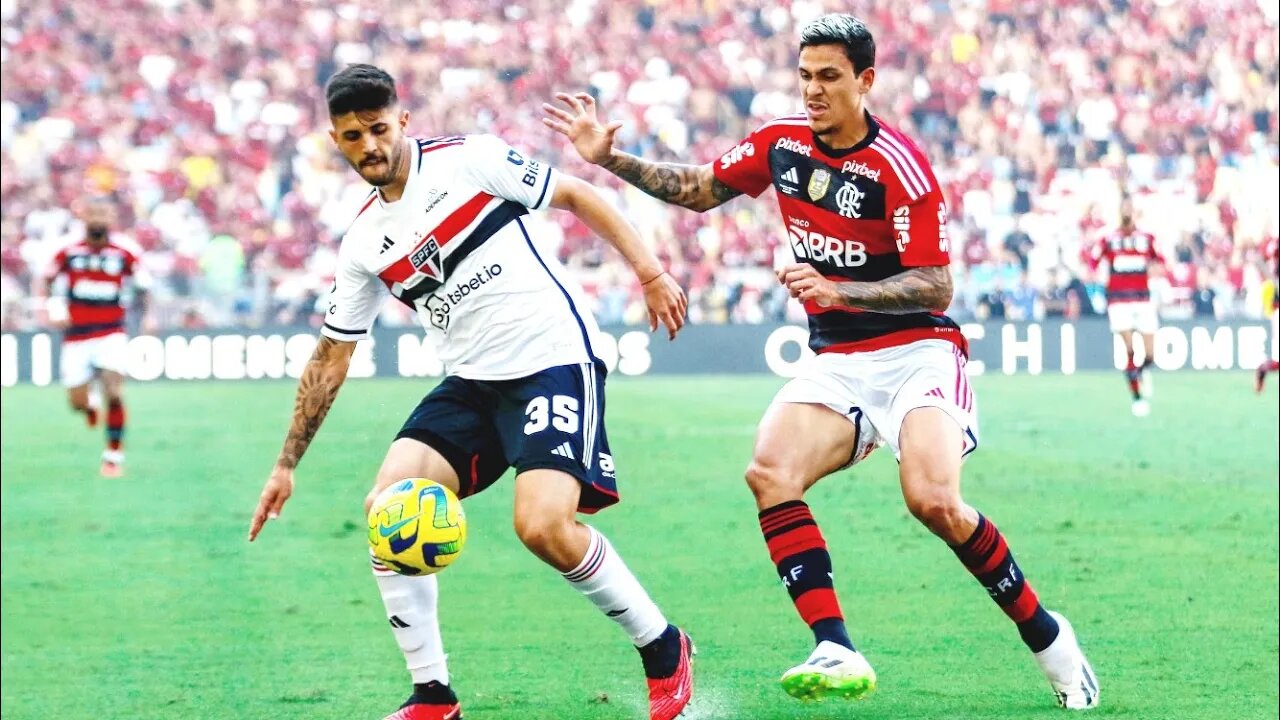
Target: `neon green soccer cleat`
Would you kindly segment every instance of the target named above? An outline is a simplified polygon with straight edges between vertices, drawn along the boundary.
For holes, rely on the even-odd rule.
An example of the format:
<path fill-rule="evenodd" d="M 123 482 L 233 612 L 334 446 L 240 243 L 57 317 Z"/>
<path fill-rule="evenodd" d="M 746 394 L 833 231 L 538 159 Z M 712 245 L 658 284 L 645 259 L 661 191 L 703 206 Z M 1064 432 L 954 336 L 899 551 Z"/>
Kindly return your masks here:
<path fill-rule="evenodd" d="M 828 641 L 820 642 L 806 661 L 783 674 L 781 681 L 783 689 L 791 696 L 803 701 L 820 701 L 830 697 L 851 700 L 862 699 L 870 695 L 876 687 L 876 673 L 861 653 Z"/>

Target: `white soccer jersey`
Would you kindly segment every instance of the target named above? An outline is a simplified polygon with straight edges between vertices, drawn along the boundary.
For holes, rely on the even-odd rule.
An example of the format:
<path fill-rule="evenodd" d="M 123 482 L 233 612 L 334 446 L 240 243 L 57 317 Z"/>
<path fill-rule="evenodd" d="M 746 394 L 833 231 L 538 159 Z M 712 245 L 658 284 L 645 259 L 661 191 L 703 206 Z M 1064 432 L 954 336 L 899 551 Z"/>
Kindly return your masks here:
<path fill-rule="evenodd" d="M 337 340 L 354 341 L 366 337 L 388 289 L 394 297 L 414 309 L 450 375 L 483 380 L 522 378 L 552 366 L 589 362 L 593 355 L 589 343 L 597 328 L 579 285 L 570 278 L 558 259 L 538 246 L 521 218 L 529 211 L 547 208 L 559 174 L 545 163 L 526 158 L 492 134 L 408 140 L 413 154 L 410 176 L 400 201 L 384 203 L 379 192 L 373 191 L 341 242 L 334 286 L 322 333 Z"/>

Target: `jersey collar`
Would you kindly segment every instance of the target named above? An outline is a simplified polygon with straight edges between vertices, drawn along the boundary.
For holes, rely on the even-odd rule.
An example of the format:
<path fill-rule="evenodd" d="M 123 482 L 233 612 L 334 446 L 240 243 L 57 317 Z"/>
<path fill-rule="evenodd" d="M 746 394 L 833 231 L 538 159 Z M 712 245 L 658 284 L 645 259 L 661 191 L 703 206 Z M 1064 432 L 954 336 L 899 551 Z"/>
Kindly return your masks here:
<path fill-rule="evenodd" d="M 813 140 L 816 147 L 827 156 L 837 158 L 846 156 L 868 147 L 877 137 L 880 129 L 880 125 L 875 118 L 868 110 L 864 109 L 864 116 L 868 125 L 868 132 L 864 138 L 851 147 L 839 149 L 833 149 L 820 139 L 817 135 L 813 133 Z"/>

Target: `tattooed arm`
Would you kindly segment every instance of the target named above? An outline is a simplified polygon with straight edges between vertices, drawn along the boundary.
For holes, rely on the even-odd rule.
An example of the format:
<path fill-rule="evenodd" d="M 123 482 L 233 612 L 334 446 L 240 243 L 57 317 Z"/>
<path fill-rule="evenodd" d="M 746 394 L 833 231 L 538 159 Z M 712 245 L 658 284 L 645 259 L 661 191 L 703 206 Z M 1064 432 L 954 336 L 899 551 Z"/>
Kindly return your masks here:
<path fill-rule="evenodd" d="M 878 282 L 837 283 L 841 304 L 847 307 L 888 314 L 904 314 L 922 312 L 943 312 L 949 307 L 953 294 L 953 283 L 951 273 L 947 267 L 932 266 L 911 268 Z"/>
<path fill-rule="evenodd" d="M 267 520 L 277 517 L 287 499 L 291 496 L 293 485 L 293 472 L 315 435 L 332 405 L 346 377 L 356 343 L 338 341 L 322 335 L 300 378 L 295 400 L 292 422 L 282 449 L 262 493 L 250 526 L 249 541 L 254 540 Z"/>
<path fill-rule="evenodd" d="M 296 395 L 291 426 L 277 461 L 277 467 L 291 469 L 295 468 L 321 425 L 346 377 L 356 343 L 338 341 L 322 335 L 319 339 L 312 356 L 303 370 Z"/>
<path fill-rule="evenodd" d="M 614 135 L 621 126 L 619 122 L 605 124 L 598 118 L 595 99 L 587 93 L 557 93 L 557 97 L 565 107 L 544 104 L 544 124 L 569 139 L 583 160 L 600 166 L 659 200 L 701 212 L 714 208 L 741 194 L 715 178 L 711 164 L 700 166 L 652 162 L 617 150 L 613 147 Z"/>
<path fill-rule="evenodd" d="M 615 149 L 600 166 L 659 200 L 701 212 L 717 207 L 742 194 L 715 178 L 711 164 L 699 166 L 649 161 Z"/>
<path fill-rule="evenodd" d="M 836 282 L 825 278 L 809 264 L 795 264 L 778 271 L 780 281 L 790 290 L 791 295 L 804 302 L 813 301 L 824 307 L 841 306 L 872 312 L 891 314 L 906 314 L 924 312 L 943 312 L 950 305 L 953 293 L 953 283 L 949 268 L 944 266 L 914 267 L 880 281 L 864 282 Z"/>

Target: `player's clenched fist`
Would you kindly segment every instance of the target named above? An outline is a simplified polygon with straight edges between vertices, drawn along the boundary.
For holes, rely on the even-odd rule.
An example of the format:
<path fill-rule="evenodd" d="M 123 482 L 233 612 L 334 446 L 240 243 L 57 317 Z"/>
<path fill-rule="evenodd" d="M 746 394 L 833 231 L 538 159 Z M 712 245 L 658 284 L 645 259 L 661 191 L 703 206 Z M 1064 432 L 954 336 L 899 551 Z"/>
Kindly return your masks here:
<path fill-rule="evenodd" d="M 813 301 L 824 308 L 841 304 L 841 298 L 836 283 L 822 276 L 812 265 L 800 263 L 788 265 L 776 271 L 779 281 L 788 288 L 791 296 L 803 302 Z"/>

